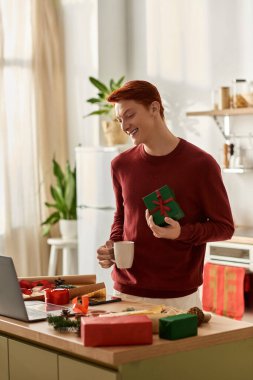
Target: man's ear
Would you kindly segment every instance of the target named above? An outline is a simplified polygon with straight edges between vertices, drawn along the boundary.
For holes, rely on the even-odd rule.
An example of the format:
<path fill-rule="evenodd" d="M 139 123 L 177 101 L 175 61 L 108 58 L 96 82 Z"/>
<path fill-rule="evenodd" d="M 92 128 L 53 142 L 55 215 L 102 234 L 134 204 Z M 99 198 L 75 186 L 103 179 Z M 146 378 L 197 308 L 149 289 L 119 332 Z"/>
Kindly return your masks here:
<path fill-rule="evenodd" d="M 156 115 L 154 114 L 160 113 L 160 105 L 158 101 L 153 101 L 151 104 L 150 108 L 152 113 L 152 114 Z"/>

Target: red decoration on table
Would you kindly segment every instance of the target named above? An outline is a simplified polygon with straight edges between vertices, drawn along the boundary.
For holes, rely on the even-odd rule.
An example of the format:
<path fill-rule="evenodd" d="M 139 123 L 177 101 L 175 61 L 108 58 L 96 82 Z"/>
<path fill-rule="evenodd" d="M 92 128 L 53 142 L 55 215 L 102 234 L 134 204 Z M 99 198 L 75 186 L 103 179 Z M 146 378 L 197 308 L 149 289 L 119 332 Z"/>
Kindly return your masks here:
<path fill-rule="evenodd" d="M 47 280 L 40 280 L 34 281 L 24 280 L 20 280 L 19 283 L 22 293 L 26 295 L 32 295 L 33 291 L 33 288 L 40 287 L 36 289 L 38 293 L 45 289 L 49 288 L 53 288 L 56 286 Z"/>
<path fill-rule="evenodd" d="M 21 288 L 22 293 L 26 295 L 31 295 L 33 292 L 33 290 L 29 288 Z"/>
<path fill-rule="evenodd" d="M 156 207 L 151 211 L 149 211 L 149 212 L 152 216 L 155 212 L 160 211 L 161 215 L 165 216 L 166 218 L 167 214 L 166 211 L 170 212 L 169 211 L 172 209 L 167 205 L 166 204 L 173 201 L 174 201 L 173 197 L 167 198 L 169 199 L 163 200 L 163 199 L 159 190 L 157 190 L 155 191 L 158 200 L 154 200 L 151 202 L 158 206 Z"/>
<path fill-rule="evenodd" d="M 69 294 L 69 290 L 67 289 L 46 289 L 45 292 L 45 301 L 46 303 L 50 303 L 58 305 L 64 305 L 69 303 L 69 298 L 70 300 Z"/>
<path fill-rule="evenodd" d="M 242 318 L 244 311 L 244 284 L 245 270 L 244 268 L 228 266 L 218 265 L 206 263 L 204 269 L 203 293 L 203 297 L 202 301 L 204 310 L 213 312 L 219 315 L 223 315 L 229 317 L 240 320 Z"/>
<path fill-rule="evenodd" d="M 79 301 L 78 303 L 79 297 L 76 297 L 72 299 L 73 309 L 74 312 L 77 313 L 86 314 L 88 310 L 89 302 L 89 297 L 88 297 L 84 295 L 81 298 L 81 304 Z"/>

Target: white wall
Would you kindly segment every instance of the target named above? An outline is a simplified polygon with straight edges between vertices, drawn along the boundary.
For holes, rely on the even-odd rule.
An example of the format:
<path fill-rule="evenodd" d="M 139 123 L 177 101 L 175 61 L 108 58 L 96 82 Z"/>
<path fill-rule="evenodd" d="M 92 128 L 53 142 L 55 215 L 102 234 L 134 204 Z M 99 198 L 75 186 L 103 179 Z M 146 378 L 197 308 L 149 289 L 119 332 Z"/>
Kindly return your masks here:
<path fill-rule="evenodd" d="M 94 110 L 85 100 L 93 96 L 95 91 L 88 80 L 89 75 L 97 77 L 99 68 L 98 59 L 98 9 L 97 0 L 61 0 L 62 6 L 63 19 L 65 43 L 65 62 L 67 93 L 68 140 L 69 156 L 72 162 L 74 159 L 74 149 L 78 144 L 87 145 L 97 145 L 99 141 L 98 117 L 83 118 L 90 112 Z"/>
<path fill-rule="evenodd" d="M 131 0 L 127 2 L 128 32 L 128 77 L 132 79 L 148 79 L 157 85 L 169 106 L 170 126 L 177 135 L 187 139 L 211 153 L 220 162 L 222 147 L 225 142 L 220 132 L 211 118 L 186 118 L 185 114 L 186 110 L 206 110 L 211 108 L 211 92 L 214 88 L 224 85 L 230 85 L 233 78 L 242 78 L 253 79 L 253 2 L 248 0 L 141 0 L 139 1 Z M 253 172 L 245 174 L 227 174 L 223 175 L 230 199 L 235 222 L 239 224 L 253 225 L 253 198 L 251 194 L 253 185 Z M 253 132 L 253 117 L 238 117 L 232 120 L 232 130 L 242 133 Z M 253 148 L 253 141 L 242 139 L 244 145 Z"/>
<path fill-rule="evenodd" d="M 61 0 L 62 6 L 63 19 L 65 42 L 65 59 L 67 86 L 68 141 L 69 156 L 72 161 L 74 160 L 74 148 L 80 144 L 85 146 L 94 145 L 104 145 L 103 137 L 99 122 L 99 118 L 95 116 L 84 118 L 88 113 L 95 110 L 94 106 L 87 103 L 87 99 L 97 94 L 97 90 L 89 82 L 88 77 L 93 76 L 107 82 L 112 78 L 118 79 L 126 73 L 126 31 L 125 0 Z"/>
<path fill-rule="evenodd" d="M 128 79 L 147 79 L 157 85 L 164 99 L 168 104 L 169 125 L 177 135 L 187 139 L 211 153 L 219 161 L 224 140 L 220 132 L 211 118 L 186 118 L 185 114 L 186 110 L 202 110 L 209 109 L 211 105 L 211 92 L 214 88 L 224 85 L 230 85 L 233 78 L 244 78 L 253 79 L 253 0 L 66 0 L 62 0 L 63 4 L 66 41 L 66 55 L 68 91 L 69 153 L 73 155 L 73 147 L 79 143 L 86 145 L 101 143 L 97 120 L 93 117 L 86 119 L 81 117 L 89 111 L 85 99 L 94 94 L 94 90 L 88 83 L 88 75 L 99 76 L 103 81 L 126 74 Z M 224 174 L 224 179 L 229 195 L 236 224 L 253 225 L 253 198 L 251 194 L 253 173 L 238 175 Z M 253 117 L 239 117 L 233 120 L 233 128 L 241 133 L 253 130 Z M 92 128 L 95 123 L 98 128 Z"/>

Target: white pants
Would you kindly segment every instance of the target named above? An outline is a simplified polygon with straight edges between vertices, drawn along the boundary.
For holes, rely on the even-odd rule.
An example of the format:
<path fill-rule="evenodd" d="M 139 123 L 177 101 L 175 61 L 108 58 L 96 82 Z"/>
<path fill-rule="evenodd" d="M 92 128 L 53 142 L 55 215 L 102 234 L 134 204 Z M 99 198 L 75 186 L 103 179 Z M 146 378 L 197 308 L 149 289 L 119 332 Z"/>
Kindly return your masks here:
<path fill-rule="evenodd" d="M 114 289 L 113 292 L 114 295 L 121 298 L 122 300 L 127 301 L 141 302 L 148 303 L 163 305 L 171 306 L 181 310 L 187 311 L 191 308 L 196 306 L 202 310 L 202 306 L 199 293 L 199 290 L 189 295 L 177 298 L 155 298 L 141 297 L 125 294 L 118 291 Z"/>

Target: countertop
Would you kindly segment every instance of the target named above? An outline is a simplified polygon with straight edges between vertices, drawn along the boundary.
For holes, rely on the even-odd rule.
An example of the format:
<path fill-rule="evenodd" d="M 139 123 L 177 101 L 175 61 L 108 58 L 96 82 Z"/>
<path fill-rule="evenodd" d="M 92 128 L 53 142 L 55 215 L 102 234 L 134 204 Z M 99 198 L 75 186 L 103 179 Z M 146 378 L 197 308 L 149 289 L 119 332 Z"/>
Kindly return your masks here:
<path fill-rule="evenodd" d="M 234 235 L 233 236 L 230 240 L 228 240 L 229 242 L 236 243 L 249 244 L 253 244 L 253 227 L 251 226 L 236 226 Z"/>
<path fill-rule="evenodd" d="M 4 317 L 0 317 L 0 332 L 7 335 L 45 347 L 76 357 L 93 362 L 97 362 L 110 367 L 116 367 L 123 364 L 168 354 L 174 354 L 179 352 L 188 351 L 241 340 L 253 337 L 253 324 L 213 315 L 210 321 L 198 328 L 198 336 L 172 341 L 160 339 L 158 335 L 154 335 L 153 345 L 110 347 L 98 347 L 96 348 L 84 347 L 79 337 L 73 333 L 58 333 L 46 322 L 27 323 Z M 132 303 L 123 301 L 118 303 L 99 306 L 100 310 L 119 312 L 129 307 L 133 307 L 137 310 L 146 308 L 148 304 Z M 98 308 L 98 306 L 92 308 Z"/>

